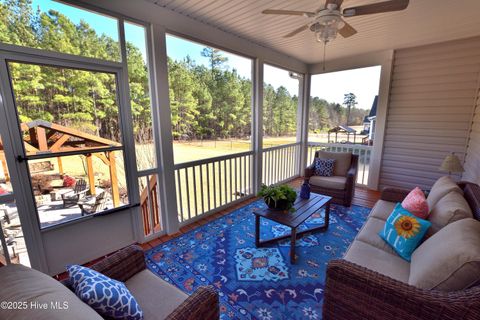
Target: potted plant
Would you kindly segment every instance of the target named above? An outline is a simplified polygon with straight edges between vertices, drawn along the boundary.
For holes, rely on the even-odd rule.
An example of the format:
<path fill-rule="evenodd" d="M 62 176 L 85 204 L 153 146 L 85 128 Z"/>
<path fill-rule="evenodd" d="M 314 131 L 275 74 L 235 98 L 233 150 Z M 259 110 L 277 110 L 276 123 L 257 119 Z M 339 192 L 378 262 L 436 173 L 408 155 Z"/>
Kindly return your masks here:
<path fill-rule="evenodd" d="M 262 186 L 258 194 L 258 196 L 262 197 L 269 208 L 273 210 L 286 210 L 291 209 L 297 197 L 296 191 L 291 187 L 287 185 L 271 186 L 262 185 Z"/>

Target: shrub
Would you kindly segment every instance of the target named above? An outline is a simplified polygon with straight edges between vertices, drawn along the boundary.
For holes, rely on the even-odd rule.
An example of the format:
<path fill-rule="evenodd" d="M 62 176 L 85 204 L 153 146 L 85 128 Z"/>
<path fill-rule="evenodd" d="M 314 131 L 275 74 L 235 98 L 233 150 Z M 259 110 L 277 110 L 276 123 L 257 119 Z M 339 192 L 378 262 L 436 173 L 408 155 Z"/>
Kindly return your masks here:
<path fill-rule="evenodd" d="M 278 202 L 283 200 L 287 202 L 287 208 L 290 209 L 297 198 L 297 194 L 295 190 L 291 187 L 287 185 L 272 186 L 267 186 L 263 184 L 258 194 L 258 196 L 262 197 L 266 203 L 266 204 L 270 206 L 274 203 L 276 207 Z"/>
<path fill-rule="evenodd" d="M 75 186 L 76 182 L 76 179 L 67 175 L 65 177 L 64 175 L 63 182 L 63 186 L 66 187 L 71 187 Z"/>

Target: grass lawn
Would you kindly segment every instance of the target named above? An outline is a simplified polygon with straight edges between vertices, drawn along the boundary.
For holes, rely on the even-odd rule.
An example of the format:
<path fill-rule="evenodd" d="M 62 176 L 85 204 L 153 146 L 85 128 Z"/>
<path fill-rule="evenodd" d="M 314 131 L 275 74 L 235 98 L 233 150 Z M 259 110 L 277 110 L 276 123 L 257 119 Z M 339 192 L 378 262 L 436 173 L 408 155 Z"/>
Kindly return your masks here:
<path fill-rule="evenodd" d="M 251 142 L 248 140 L 234 140 L 228 141 L 220 140 L 216 141 L 210 140 L 203 141 L 197 140 L 198 141 L 178 142 L 174 142 L 173 146 L 174 152 L 174 160 L 176 164 L 181 163 L 220 156 L 247 151 L 251 150 Z M 264 149 L 265 148 L 281 145 L 295 143 L 297 138 L 293 136 L 287 137 L 266 137 L 263 142 Z"/>
<path fill-rule="evenodd" d="M 184 220 L 240 198 L 242 193 L 251 193 L 251 183 L 250 168 L 252 164 L 250 156 L 214 163 L 176 171 L 177 207 Z M 251 150 L 251 143 L 247 140 L 217 141 L 203 141 L 174 142 L 173 146 L 175 163 L 177 164 L 247 151 Z M 85 156 L 69 156 L 62 158 L 64 174 L 76 177 L 82 177 L 87 181 L 87 174 Z M 139 145 L 136 147 L 137 161 L 139 170 L 152 168 L 155 157 L 152 145 Z M 101 181 L 110 179 L 109 167 L 96 157 L 92 157 L 96 183 L 99 186 Z M 263 142 L 264 148 L 293 143 L 296 141 L 296 137 L 266 137 Z M 117 171 L 120 187 L 126 187 L 123 159 L 121 152 L 117 152 Z M 310 134 L 309 141 L 322 142 L 327 142 L 327 133 Z M 46 159 L 54 164 L 54 170 L 38 174 L 58 174 L 58 164 L 56 158 Z M 275 171 L 270 162 L 264 163 L 264 171 L 270 174 Z M 295 157 L 290 149 L 289 153 L 278 153 L 278 159 Z M 140 191 L 144 190 L 146 179 L 142 178 L 140 186 Z M 293 165 L 293 162 L 286 162 L 286 166 Z M 361 141 L 361 137 L 357 137 L 357 141 Z M 283 179 L 291 173 L 287 172 Z"/>

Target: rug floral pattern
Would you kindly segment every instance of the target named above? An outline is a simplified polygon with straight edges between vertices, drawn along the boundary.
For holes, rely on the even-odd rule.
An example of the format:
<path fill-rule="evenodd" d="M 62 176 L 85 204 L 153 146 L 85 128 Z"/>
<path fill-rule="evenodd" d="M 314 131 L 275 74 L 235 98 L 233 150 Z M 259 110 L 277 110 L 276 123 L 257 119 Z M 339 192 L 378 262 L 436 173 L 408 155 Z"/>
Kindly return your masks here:
<path fill-rule="evenodd" d="M 188 294 L 193 293 L 199 286 L 212 285 L 219 291 L 220 299 L 221 319 L 257 319 L 264 320 L 297 319 L 321 319 L 321 313 L 326 267 L 329 260 L 341 257 L 365 221 L 370 209 L 358 206 L 347 207 L 332 205 L 328 231 L 309 234 L 298 240 L 296 249 L 297 263 L 292 265 L 289 258 L 289 239 L 261 248 L 255 248 L 254 221 L 252 210 L 265 206 L 262 201 L 256 201 L 227 215 L 149 250 L 146 254 L 149 269 L 166 281 L 170 282 Z M 261 223 L 261 239 L 274 237 L 291 232 L 288 228 L 262 218 Z M 324 223 L 323 210 L 315 214 L 302 225 L 300 229 L 310 228 Z"/>

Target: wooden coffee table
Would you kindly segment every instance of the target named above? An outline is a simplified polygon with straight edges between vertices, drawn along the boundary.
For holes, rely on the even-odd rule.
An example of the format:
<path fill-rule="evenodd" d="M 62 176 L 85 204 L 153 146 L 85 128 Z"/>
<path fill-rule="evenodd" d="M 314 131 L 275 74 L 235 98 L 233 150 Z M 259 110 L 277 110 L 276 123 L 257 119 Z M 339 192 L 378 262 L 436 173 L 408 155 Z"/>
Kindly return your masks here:
<path fill-rule="evenodd" d="M 327 231 L 329 224 L 330 204 L 332 197 L 311 193 L 310 199 L 304 199 L 298 198 L 294 204 L 295 211 L 277 211 L 266 208 L 267 209 L 259 209 L 252 211 L 255 215 L 255 244 L 257 248 L 273 242 L 274 242 L 291 237 L 290 250 L 290 260 L 293 265 L 295 262 L 295 249 L 296 239 L 306 233 L 310 233 L 316 231 Z M 274 238 L 265 240 L 260 240 L 260 216 L 291 228 L 291 233 L 289 234 Z M 325 208 L 325 222 L 323 225 L 298 232 L 297 231 L 298 226 L 314 214 L 320 211 L 323 208 Z"/>

